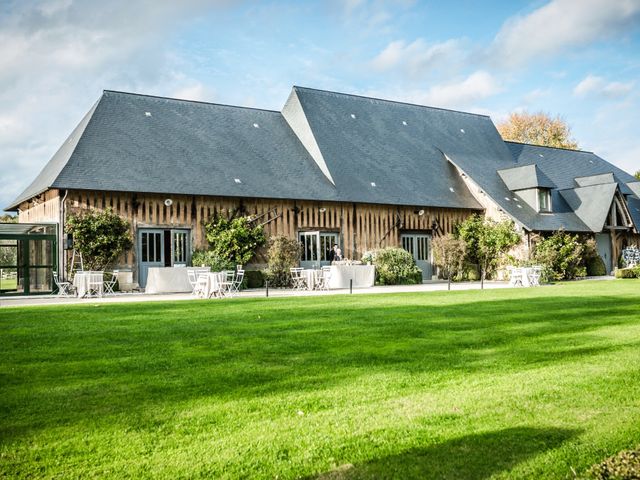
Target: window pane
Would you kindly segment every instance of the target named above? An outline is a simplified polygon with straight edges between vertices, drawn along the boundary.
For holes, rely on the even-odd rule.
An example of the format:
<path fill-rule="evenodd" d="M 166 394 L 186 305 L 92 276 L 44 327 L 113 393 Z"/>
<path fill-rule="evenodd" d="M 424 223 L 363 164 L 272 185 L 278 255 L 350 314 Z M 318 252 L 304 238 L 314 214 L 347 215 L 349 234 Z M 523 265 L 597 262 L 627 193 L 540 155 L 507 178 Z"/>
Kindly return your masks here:
<path fill-rule="evenodd" d="M 29 265 L 38 265 L 42 266 L 53 265 L 52 241 L 48 240 L 29 240 Z"/>
<path fill-rule="evenodd" d="M 37 293 L 48 292 L 52 291 L 52 268 L 29 268 L 30 283 L 30 293 Z"/>
<path fill-rule="evenodd" d="M 0 243 L 0 266 L 17 266 L 18 256 L 18 249 L 16 241 L 12 241 L 14 244 L 6 244 Z M 9 241 L 3 240 L 2 242 L 11 242 Z"/>
<path fill-rule="evenodd" d="M 156 233 L 155 236 L 156 243 L 155 250 L 155 261 L 157 262 L 161 262 L 162 260 L 161 256 L 162 258 L 161 252 L 162 254 L 161 238 L 161 234 Z"/>
<path fill-rule="evenodd" d="M 9 291 L 16 292 L 18 289 L 17 268 L 0 268 L 0 291 Z"/>
<path fill-rule="evenodd" d="M 147 233 L 142 233 L 141 236 L 141 260 L 145 263 L 148 259 L 148 254 L 147 250 L 148 246 L 148 238 Z"/>

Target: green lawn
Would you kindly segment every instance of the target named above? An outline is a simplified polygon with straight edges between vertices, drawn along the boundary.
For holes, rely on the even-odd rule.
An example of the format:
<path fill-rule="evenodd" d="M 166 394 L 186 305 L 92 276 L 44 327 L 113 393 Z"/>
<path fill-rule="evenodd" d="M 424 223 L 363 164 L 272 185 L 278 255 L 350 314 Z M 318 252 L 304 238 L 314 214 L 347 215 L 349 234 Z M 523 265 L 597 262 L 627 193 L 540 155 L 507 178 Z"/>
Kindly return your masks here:
<path fill-rule="evenodd" d="M 0 308 L 0 477 L 59 478 L 101 477 L 118 478 L 462 478 L 572 478 L 609 454 L 640 444 L 640 280 L 579 282 L 535 289 L 262 299 L 17 308 Z"/>

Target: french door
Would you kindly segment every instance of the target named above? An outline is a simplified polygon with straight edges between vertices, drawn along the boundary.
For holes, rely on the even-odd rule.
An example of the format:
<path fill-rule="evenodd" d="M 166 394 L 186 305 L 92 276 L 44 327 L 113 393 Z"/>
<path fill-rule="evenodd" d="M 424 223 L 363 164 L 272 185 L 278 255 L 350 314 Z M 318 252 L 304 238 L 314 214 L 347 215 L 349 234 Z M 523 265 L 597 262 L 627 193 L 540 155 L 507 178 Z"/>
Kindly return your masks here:
<path fill-rule="evenodd" d="M 432 276 L 431 247 L 431 236 L 424 234 L 408 234 L 401 234 L 402 248 L 411 253 L 417 265 L 422 271 L 423 280 L 431 280 Z"/>
<path fill-rule="evenodd" d="M 186 266 L 190 259 L 189 236 L 190 231 L 185 229 L 138 229 L 138 282 L 141 288 L 145 288 L 149 267 L 157 267 Z"/>
<path fill-rule="evenodd" d="M 302 245 L 301 264 L 302 268 L 317 268 L 330 264 L 329 257 L 330 252 L 334 244 L 338 244 L 339 233 L 333 232 L 316 232 L 299 232 L 299 239 Z"/>

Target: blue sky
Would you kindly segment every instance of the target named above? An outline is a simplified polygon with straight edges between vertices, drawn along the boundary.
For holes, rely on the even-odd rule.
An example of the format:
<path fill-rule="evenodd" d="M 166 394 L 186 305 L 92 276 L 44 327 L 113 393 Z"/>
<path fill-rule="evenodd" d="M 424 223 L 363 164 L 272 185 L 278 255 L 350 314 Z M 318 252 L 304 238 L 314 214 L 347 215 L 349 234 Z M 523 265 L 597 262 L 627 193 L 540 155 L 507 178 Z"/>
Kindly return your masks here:
<path fill-rule="evenodd" d="M 0 2 L 0 206 L 6 206 L 37 174 L 104 90 L 111 89 L 280 110 L 293 84 L 489 114 L 497 123 L 513 111 L 543 111 L 564 117 L 580 145 L 632 173 L 640 167 L 640 0 L 463 1 L 355 0 L 242 2 L 238 1 L 87 0 L 11 1 Z"/>

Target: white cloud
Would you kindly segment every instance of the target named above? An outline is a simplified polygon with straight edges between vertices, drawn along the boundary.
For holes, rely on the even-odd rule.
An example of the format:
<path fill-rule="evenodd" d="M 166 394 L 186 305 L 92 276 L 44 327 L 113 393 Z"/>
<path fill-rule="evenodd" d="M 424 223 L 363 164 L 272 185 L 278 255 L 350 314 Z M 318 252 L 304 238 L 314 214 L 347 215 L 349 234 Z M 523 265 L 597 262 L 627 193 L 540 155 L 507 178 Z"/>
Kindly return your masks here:
<path fill-rule="evenodd" d="M 444 59 L 448 62 L 453 62 L 460 52 L 461 49 L 459 40 L 452 39 L 441 43 L 429 44 L 424 39 L 418 39 L 410 43 L 400 40 L 391 42 L 371 61 L 371 65 L 374 70 L 381 72 L 399 68 L 412 74 L 419 74 L 437 62 Z"/>
<path fill-rule="evenodd" d="M 493 76 L 485 71 L 476 71 L 463 80 L 456 82 L 442 84 L 431 87 L 422 97 L 422 101 L 428 105 L 439 106 L 447 106 L 464 107 L 499 93 L 502 89 L 500 82 Z"/>
<path fill-rule="evenodd" d="M 632 92 L 635 84 L 633 81 L 627 82 L 607 82 L 604 78 L 589 74 L 575 86 L 573 93 L 577 96 L 583 97 L 589 95 L 600 96 L 612 98 L 622 97 Z"/>
<path fill-rule="evenodd" d="M 552 0 L 552 1 L 526 15 L 513 17 L 506 22 L 496 36 L 490 54 L 498 64 L 513 66 L 524 64 L 533 59 L 547 59 L 569 48 L 582 46 L 598 40 L 618 35 L 628 27 L 637 26 L 640 16 L 640 0 Z"/>
<path fill-rule="evenodd" d="M 164 48 L 171 28 L 180 27 L 181 21 L 210 8 L 217 3 L 204 0 L 187 0 L 178 4 L 148 0 L 132 2 L 126 0 L 73 2 L 69 0 L 18 2 L 0 16 L 0 141 L 0 209 L 4 207 L 22 191 L 50 158 L 104 89 L 108 88 L 164 95 L 172 91 L 181 91 L 192 98 L 209 96 L 213 93 L 198 88 L 197 81 L 175 73 L 170 55 Z"/>
<path fill-rule="evenodd" d="M 361 92 L 362 95 L 404 101 L 417 104 L 440 107 L 462 109 L 482 113 L 486 111 L 475 104 L 502 91 L 502 86 L 496 78 L 484 71 L 476 71 L 465 78 L 455 81 L 435 85 L 427 89 L 416 88 L 412 89 L 399 88 L 380 90 L 370 90 Z"/>
<path fill-rule="evenodd" d="M 215 94 L 209 89 L 201 83 L 198 82 L 191 85 L 183 87 L 173 91 L 170 95 L 170 97 L 186 100 L 211 102 L 215 99 Z"/>

